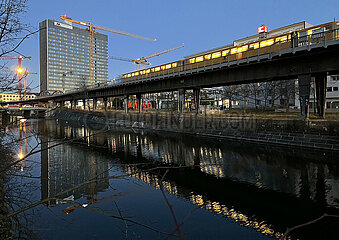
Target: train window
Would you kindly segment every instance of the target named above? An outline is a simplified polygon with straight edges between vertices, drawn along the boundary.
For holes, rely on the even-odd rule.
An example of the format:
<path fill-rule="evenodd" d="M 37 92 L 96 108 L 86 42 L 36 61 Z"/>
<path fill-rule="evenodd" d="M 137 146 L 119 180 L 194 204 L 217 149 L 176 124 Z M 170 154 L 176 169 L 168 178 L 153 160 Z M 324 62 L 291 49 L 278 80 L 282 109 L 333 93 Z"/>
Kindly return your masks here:
<path fill-rule="evenodd" d="M 253 43 L 252 45 L 251 43 L 249 47 L 255 49 L 259 48 L 259 43 Z"/>
<path fill-rule="evenodd" d="M 228 49 L 223 51 L 222 52 L 222 56 L 226 56 L 229 52 L 231 50 Z"/>
<path fill-rule="evenodd" d="M 127 77 L 131 77 L 131 74 L 128 74 Z"/>
<path fill-rule="evenodd" d="M 152 70 L 148 69 L 147 68 L 146 73 L 150 73 L 150 71 Z"/>
<path fill-rule="evenodd" d="M 248 50 L 248 45 L 245 45 L 241 47 L 238 47 L 238 51 L 237 49 L 238 53 L 243 52 Z"/>
<path fill-rule="evenodd" d="M 312 38 L 320 38 L 324 36 L 324 34 L 325 28 L 316 28 L 318 29 L 313 29 L 312 32 Z"/>
<path fill-rule="evenodd" d="M 208 54 L 204 56 L 204 59 L 207 60 L 211 59 L 211 54 Z"/>
<path fill-rule="evenodd" d="M 177 63 L 172 63 L 172 67 L 177 67 Z"/>
<path fill-rule="evenodd" d="M 195 63 L 195 58 L 191 58 L 190 60 L 189 58 L 189 63 L 192 63 L 190 64 Z"/>
<path fill-rule="evenodd" d="M 135 76 L 138 76 L 139 74 L 139 72 L 135 72 Z"/>
<path fill-rule="evenodd" d="M 165 65 L 163 65 L 162 67 L 161 65 L 161 70 L 165 70 Z"/>
<path fill-rule="evenodd" d="M 160 71 L 160 67 L 155 67 L 154 71 L 156 71 L 154 72 Z"/>
<path fill-rule="evenodd" d="M 203 56 L 198 57 L 196 58 L 196 62 L 200 62 L 203 61 Z"/>
<path fill-rule="evenodd" d="M 274 39 L 270 39 L 265 41 L 260 42 L 260 47 L 264 47 L 272 45 L 274 43 Z"/>
<path fill-rule="evenodd" d="M 144 70 L 143 69 L 142 74 L 145 74 L 146 72 L 146 70 Z"/>
<path fill-rule="evenodd" d="M 135 74 L 133 73 L 131 75 L 133 78 Z"/>
<path fill-rule="evenodd" d="M 212 59 L 217 58 L 219 58 L 221 56 L 221 52 L 217 52 L 212 54 Z"/>
<path fill-rule="evenodd" d="M 171 64 L 167 64 L 166 67 L 166 69 L 170 69 L 172 67 Z"/>
<path fill-rule="evenodd" d="M 237 53 L 238 49 L 236 48 L 232 48 L 231 50 L 231 54 L 233 54 Z"/>
<path fill-rule="evenodd" d="M 278 37 L 276 38 L 276 42 L 283 42 L 287 41 L 287 35 L 284 36 L 280 37 Z"/>

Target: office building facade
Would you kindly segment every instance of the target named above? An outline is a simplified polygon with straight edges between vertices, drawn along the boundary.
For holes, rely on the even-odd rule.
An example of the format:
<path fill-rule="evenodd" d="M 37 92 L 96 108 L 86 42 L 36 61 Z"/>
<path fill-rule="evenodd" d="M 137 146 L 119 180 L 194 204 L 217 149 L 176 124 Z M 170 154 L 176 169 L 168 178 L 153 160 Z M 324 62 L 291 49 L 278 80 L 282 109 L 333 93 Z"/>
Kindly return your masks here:
<path fill-rule="evenodd" d="M 89 32 L 85 29 L 75 27 L 68 23 L 63 23 L 58 21 L 47 19 L 39 24 L 40 32 L 39 36 L 40 44 L 40 91 L 62 91 L 66 92 L 71 90 L 84 88 L 90 86 L 89 71 Z M 94 33 L 93 60 L 93 84 L 96 85 L 107 83 L 108 79 L 108 36 L 100 33 Z"/>

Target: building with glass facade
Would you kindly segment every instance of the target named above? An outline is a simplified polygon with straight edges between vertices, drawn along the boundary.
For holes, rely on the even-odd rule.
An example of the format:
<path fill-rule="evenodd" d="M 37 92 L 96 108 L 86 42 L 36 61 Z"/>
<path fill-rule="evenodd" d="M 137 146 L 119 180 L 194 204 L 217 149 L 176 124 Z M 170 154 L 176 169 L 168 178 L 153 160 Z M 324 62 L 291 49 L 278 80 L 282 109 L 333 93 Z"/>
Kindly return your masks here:
<path fill-rule="evenodd" d="M 39 24 L 40 30 L 40 91 L 67 91 L 75 89 L 88 87 L 90 85 L 89 72 L 89 32 L 85 29 L 75 27 L 70 24 L 48 19 Z M 93 68 L 94 76 L 93 83 L 96 85 L 108 82 L 108 36 L 100 33 L 94 33 L 93 62 Z"/>

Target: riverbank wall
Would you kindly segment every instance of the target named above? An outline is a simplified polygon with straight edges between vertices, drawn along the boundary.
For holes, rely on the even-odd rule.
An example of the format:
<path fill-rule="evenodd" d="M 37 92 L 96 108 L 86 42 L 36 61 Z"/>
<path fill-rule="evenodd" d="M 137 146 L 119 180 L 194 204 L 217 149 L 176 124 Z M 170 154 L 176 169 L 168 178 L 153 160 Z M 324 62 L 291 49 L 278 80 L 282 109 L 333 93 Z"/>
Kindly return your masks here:
<path fill-rule="evenodd" d="M 211 116 L 181 115 L 169 113 L 131 113 L 125 114 L 121 112 L 96 112 L 78 111 L 66 109 L 56 109 L 50 112 L 49 117 L 53 119 L 76 122 L 84 126 L 94 130 L 101 130 L 105 128 L 123 128 L 144 129 L 197 135 L 209 137 L 214 137 L 231 140 L 267 144 L 306 148 L 311 148 L 323 150 L 330 150 L 339 151 L 339 121 L 319 120 L 311 120 L 307 121 L 283 119 L 266 119 L 251 117 L 219 115 Z"/>

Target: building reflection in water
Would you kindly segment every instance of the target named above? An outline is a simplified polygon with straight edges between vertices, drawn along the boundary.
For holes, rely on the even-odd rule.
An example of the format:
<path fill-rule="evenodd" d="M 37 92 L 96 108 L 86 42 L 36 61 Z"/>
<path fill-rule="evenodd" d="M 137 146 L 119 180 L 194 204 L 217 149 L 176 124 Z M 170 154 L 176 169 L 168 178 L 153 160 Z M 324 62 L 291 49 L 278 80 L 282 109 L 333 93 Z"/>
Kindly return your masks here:
<path fill-rule="evenodd" d="M 49 198 L 60 192 L 73 188 L 75 188 L 57 197 L 61 199 L 65 198 L 74 199 L 78 199 L 84 196 L 87 197 L 88 203 L 93 204 L 96 200 L 97 194 L 106 190 L 109 186 L 109 182 L 108 178 L 109 174 L 109 164 L 107 160 L 104 156 L 83 147 L 69 144 L 61 144 L 63 140 L 52 140 L 51 137 L 54 133 L 59 136 L 67 136 L 72 137 L 71 132 L 71 128 L 49 128 L 48 130 L 44 129 L 45 134 L 41 135 L 41 149 L 43 149 L 41 153 L 41 198 L 44 199 Z M 85 136 L 85 130 L 77 129 L 79 135 Z M 53 205 L 59 202 L 52 200 L 46 204 Z M 91 182 L 88 184 L 82 184 L 88 181 Z M 101 180 L 90 181 L 94 179 L 99 179 Z"/>
<path fill-rule="evenodd" d="M 147 134 L 114 130 L 107 133 L 96 133 L 80 126 L 71 127 L 66 124 L 51 121 L 42 124 L 45 128 L 45 135 L 42 139 L 43 149 L 51 146 L 47 139 L 74 139 L 73 144 L 65 144 L 43 151 L 42 156 L 42 199 L 92 178 L 98 174 L 103 173 L 103 178 L 108 176 L 108 163 L 103 160 L 98 151 L 91 151 L 83 147 L 85 143 L 93 149 L 103 149 L 110 154 L 119 157 L 123 163 L 137 162 L 142 163 L 157 163 L 173 166 L 185 166 L 185 181 L 179 173 L 171 179 L 162 183 L 168 192 L 189 199 L 192 203 L 226 217 L 265 234 L 279 238 L 287 225 L 293 222 L 292 218 L 283 226 L 276 226 L 276 222 L 281 224 L 281 219 L 273 215 L 284 214 L 284 207 L 293 213 L 298 210 L 298 203 L 306 202 L 304 209 L 309 210 L 330 208 L 335 210 L 339 210 L 339 172 L 334 164 L 321 163 L 322 155 L 299 151 L 287 153 L 263 146 L 249 148 L 247 145 L 218 142 L 214 140 L 201 140 L 170 135 Z M 161 177 L 129 164 L 121 164 L 124 171 L 158 188 Z M 76 189 L 64 196 L 74 195 L 76 199 L 86 194 L 90 202 L 95 200 L 95 194 L 108 187 L 108 180 Z M 242 196 L 253 197 L 255 201 L 262 206 L 251 206 L 248 200 Z M 200 190 L 206 182 L 211 184 L 204 190 Z M 277 202 L 274 204 L 265 204 L 265 201 Z M 306 219 L 314 212 L 302 216 Z M 282 203 L 283 207 L 274 206 Z M 197 183 L 201 185 L 196 187 Z"/>

